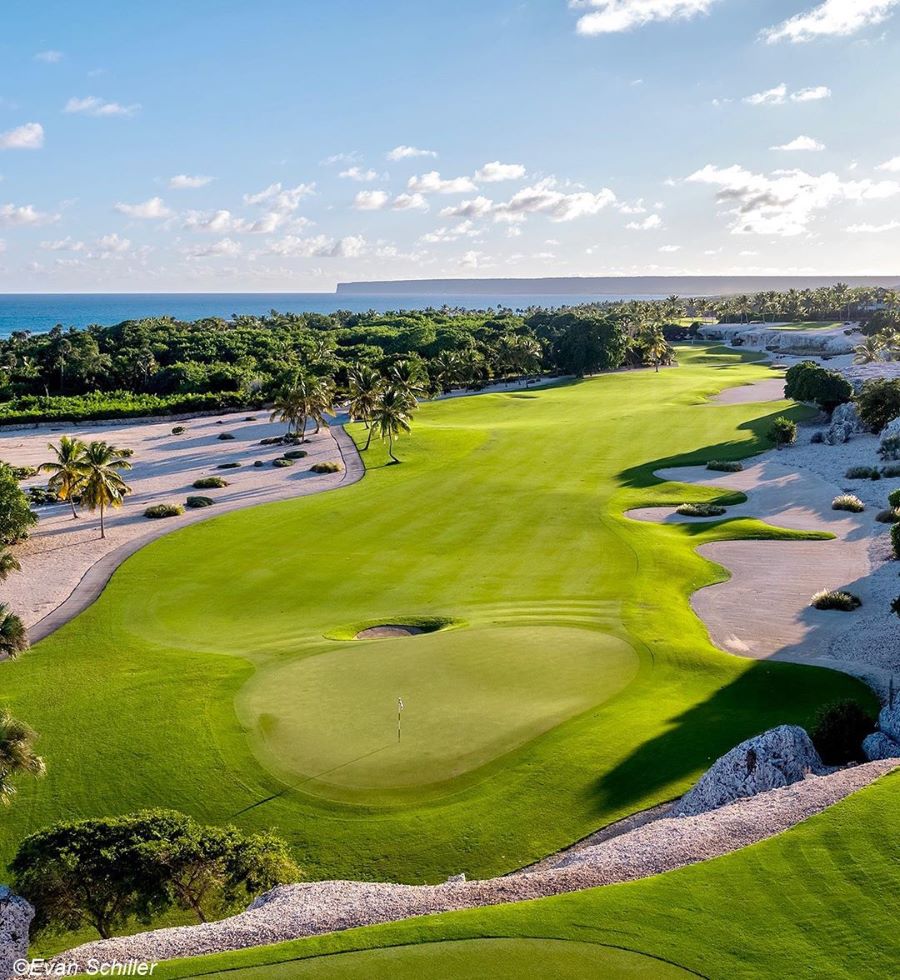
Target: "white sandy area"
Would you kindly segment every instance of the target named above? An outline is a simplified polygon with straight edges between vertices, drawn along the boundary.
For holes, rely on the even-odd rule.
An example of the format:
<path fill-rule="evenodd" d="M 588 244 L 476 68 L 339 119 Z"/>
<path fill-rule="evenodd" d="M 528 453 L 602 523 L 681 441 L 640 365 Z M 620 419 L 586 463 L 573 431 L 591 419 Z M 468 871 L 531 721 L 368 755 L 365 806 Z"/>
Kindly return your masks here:
<path fill-rule="evenodd" d="M 310 435 L 303 446 L 261 446 L 259 440 L 285 433 L 285 423 L 271 423 L 267 411 L 255 413 L 244 412 L 179 421 L 175 420 L 73 425 L 7 430 L 0 432 L 0 458 L 15 465 L 37 465 L 52 458 L 47 444 L 66 434 L 86 440 L 105 440 L 118 447 L 134 449 L 133 468 L 124 475 L 131 489 L 122 508 L 106 511 L 106 539 L 100 539 L 99 514 L 79 509 L 80 518 L 74 521 L 68 503 L 35 509 L 40 521 L 28 540 L 13 548 L 23 568 L 4 583 L 4 599 L 32 630 L 33 639 L 42 638 L 52 621 L 40 621 L 63 603 L 95 564 L 106 558 L 109 569 L 93 587 L 102 587 L 115 565 L 148 541 L 189 524 L 239 508 L 328 490 L 360 478 L 364 470 L 350 439 L 340 427 Z M 211 507 L 187 511 L 179 517 L 157 520 L 146 519 L 142 514 L 149 505 L 166 502 L 183 505 L 188 495 L 210 496 L 217 502 Z M 271 464 L 288 449 L 305 449 L 310 455 L 283 469 Z M 196 479 L 218 475 L 230 483 L 224 489 L 196 490 L 191 487 Z M 329 461 L 342 463 L 341 472 L 331 474 L 310 473 L 311 464 Z M 46 474 L 22 482 L 23 487 L 46 485 Z M 239 469 L 218 470 L 218 463 L 240 461 Z M 184 435 L 172 435 L 175 425 L 185 425 Z M 234 440 L 219 440 L 221 433 L 234 433 Z M 266 465 L 257 468 L 252 465 L 258 459 Z M 91 588 L 90 575 L 82 588 Z"/>
<path fill-rule="evenodd" d="M 768 379 L 751 384 L 727 388 L 712 398 L 711 402 L 719 404 L 744 404 L 784 400 L 785 379 L 781 376 Z"/>

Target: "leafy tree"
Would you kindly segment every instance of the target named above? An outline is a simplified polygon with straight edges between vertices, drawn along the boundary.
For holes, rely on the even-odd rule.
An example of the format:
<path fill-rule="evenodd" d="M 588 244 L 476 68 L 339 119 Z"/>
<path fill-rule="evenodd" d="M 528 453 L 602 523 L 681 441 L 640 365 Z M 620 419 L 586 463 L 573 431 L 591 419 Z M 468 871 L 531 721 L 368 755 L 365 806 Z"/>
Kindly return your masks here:
<path fill-rule="evenodd" d="M 81 491 L 82 502 L 92 511 L 99 508 L 100 518 L 101 538 L 105 538 L 104 514 L 106 507 L 118 508 L 122 506 L 125 494 L 130 490 L 122 478 L 121 471 L 131 469 L 132 465 L 120 450 L 102 441 L 92 441 L 85 449 L 80 467 L 83 478 L 83 485 Z"/>
<path fill-rule="evenodd" d="M 84 467 L 86 447 L 81 440 L 67 436 L 62 436 L 58 445 L 49 444 L 48 447 L 56 458 L 42 464 L 38 469 L 51 474 L 47 487 L 58 495 L 59 499 L 68 501 L 71 506 L 73 519 L 77 519 L 78 515 L 75 505 L 85 479 Z"/>
<path fill-rule="evenodd" d="M 857 396 L 856 401 L 860 416 L 864 423 L 875 432 L 880 432 L 891 421 L 900 416 L 900 379 L 889 380 L 885 379 L 877 379 L 866 382 Z"/>
<path fill-rule="evenodd" d="M 825 411 L 831 413 L 838 405 L 851 401 L 853 394 L 853 388 L 840 373 L 823 368 L 812 361 L 806 361 L 789 368 L 786 374 L 785 396 L 798 401 L 816 403 Z"/>
<path fill-rule="evenodd" d="M 0 714 L 0 802 L 8 805 L 17 791 L 13 781 L 18 777 L 23 775 L 42 776 L 46 770 L 43 759 L 35 753 L 34 747 L 37 736 L 31 728 L 22 722 L 12 717 L 8 710 L 2 710 Z"/>
<path fill-rule="evenodd" d="M 350 406 L 349 410 L 351 419 L 357 419 L 362 420 L 369 431 L 365 449 L 369 448 L 372 432 L 370 422 L 377 403 L 379 392 L 383 383 L 382 378 L 378 371 L 369 366 L 358 364 L 350 371 L 349 380 Z"/>
<path fill-rule="evenodd" d="M 379 433 L 382 441 L 388 440 L 390 459 L 396 463 L 401 461 L 394 455 L 393 448 L 394 441 L 402 433 L 411 431 L 410 423 L 415 406 L 415 402 L 408 393 L 389 387 L 381 393 L 372 416 L 372 423 Z"/>
<path fill-rule="evenodd" d="M 11 468 L 5 464 L 0 464 L 0 543 L 7 545 L 14 544 L 27 537 L 30 530 L 37 522 L 37 517 L 31 509 L 27 497 L 19 485 Z"/>
<path fill-rule="evenodd" d="M 29 641 L 26 627 L 20 618 L 12 612 L 7 604 L 0 602 L 0 657 L 4 657 L 12 660 L 16 659 L 29 648 Z"/>
<path fill-rule="evenodd" d="M 557 313 L 543 313 L 528 320 L 529 324 L 535 324 L 539 337 L 544 337 L 550 342 L 557 367 L 563 372 L 581 377 L 591 374 L 620 367 L 624 360 L 627 344 L 627 338 L 619 318 L 590 311 L 576 311 L 570 310 Z"/>

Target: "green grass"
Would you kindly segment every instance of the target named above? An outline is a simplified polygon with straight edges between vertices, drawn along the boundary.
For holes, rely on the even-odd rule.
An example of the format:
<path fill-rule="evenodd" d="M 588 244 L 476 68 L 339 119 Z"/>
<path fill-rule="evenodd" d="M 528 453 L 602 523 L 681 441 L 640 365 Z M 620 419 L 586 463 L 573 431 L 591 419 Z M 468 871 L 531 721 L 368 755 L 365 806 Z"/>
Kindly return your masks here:
<path fill-rule="evenodd" d="M 491 976 L 490 969 L 452 972 L 443 969 L 457 947 L 476 939 L 557 939 L 625 948 L 656 960 L 627 960 L 620 964 L 581 963 L 554 947 L 549 949 L 570 972 L 562 976 L 629 976 L 626 968 L 647 969 L 647 976 L 664 976 L 667 963 L 720 980 L 811 977 L 848 978 L 895 976 L 900 952 L 900 806 L 900 774 L 893 774 L 784 834 L 718 859 L 636 882 L 535 901 L 421 918 L 250 950 L 161 964 L 154 975 L 162 980 L 203 976 L 209 978 L 378 976 L 376 950 L 386 956 L 390 947 L 400 947 L 398 970 L 413 962 L 407 950 L 420 943 L 419 976 Z M 523 967 L 520 976 L 554 975 L 549 963 L 545 969 Z M 354 975 L 357 966 L 370 970 Z"/>
<path fill-rule="evenodd" d="M 773 415 L 804 413 L 799 408 L 706 404 L 708 394 L 770 375 L 754 355 L 698 346 L 682 348 L 677 371 L 622 373 L 530 393 L 527 399 L 501 394 L 423 405 L 413 436 L 399 443 L 403 465 L 387 467 L 384 449 L 372 446 L 365 480 L 345 490 L 231 513 L 160 539 L 125 562 L 97 603 L 16 663 L 2 664 L 5 704 L 39 731 L 49 774 L 41 781 L 23 781 L 16 805 L 5 815 L 1 857 L 8 859 L 24 834 L 60 819 L 168 805 L 206 821 L 274 829 L 288 838 L 307 876 L 436 881 L 458 871 L 481 877 L 523 866 L 628 813 L 680 794 L 713 759 L 744 738 L 781 722 L 809 723 L 820 703 L 851 696 L 872 700 L 860 683 L 826 670 L 740 660 L 716 651 L 686 601 L 691 592 L 726 575 L 693 550 L 707 541 L 739 537 L 798 537 L 745 519 L 700 526 L 658 526 L 625 519 L 626 508 L 714 499 L 716 491 L 659 482 L 651 474 L 658 467 L 744 457 L 762 449 Z M 416 618 L 450 620 L 455 628 L 427 636 L 372 642 L 333 639 L 359 624 L 416 622 Z M 376 751 L 396 736 L 396 697 L 405 697 L 407 737 L 398 751 Z"/>
<path fill-rule="evenodd" d="M 782 331 L 804 331 L 827 330 L 838 329 L 844 326 L 844 321 L 826 322 L 809 321 L 786 324 L 772 325 L 771 329 Z M 760 326 L 766 326 L 761 323 Z"/>

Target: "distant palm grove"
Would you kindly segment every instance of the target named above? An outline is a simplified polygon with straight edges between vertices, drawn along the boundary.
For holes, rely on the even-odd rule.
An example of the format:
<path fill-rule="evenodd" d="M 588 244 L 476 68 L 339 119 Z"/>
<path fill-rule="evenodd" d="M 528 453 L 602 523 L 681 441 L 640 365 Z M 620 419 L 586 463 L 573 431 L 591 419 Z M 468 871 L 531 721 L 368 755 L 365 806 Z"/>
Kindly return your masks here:
<path fill-rule="evenodd" d="M 679 299 L 592 305 L 559 309 L 469 311 L 447 308 L 391 313 L 283 314 L 181 322 L 168 317 L 129 321 L 110 327 L 93 326 L 83 330 L 58 326 L 44 335 L 18 331 L 0 342 L 0 422 L 96 419 L 198 411 L 269 404 L 293 384 L 299 372 L 322 381 L 339 396 L 349 394 L 361 372 L 374 371 L 386 377 L 403 360 L 427 393 L 436 394 L 457 387 L 477 389 L 491 383 L 539 373 L 579 376 L 622 367 L 659 366 L 672 361 L 671 341 L 685 339 L 706 319 L 735 323 L 863 319 L 874 334 L 897 329 L 900 294 L 891 290 L 848 287 L 838 283 L 833 288 L 710 299 Z"/>

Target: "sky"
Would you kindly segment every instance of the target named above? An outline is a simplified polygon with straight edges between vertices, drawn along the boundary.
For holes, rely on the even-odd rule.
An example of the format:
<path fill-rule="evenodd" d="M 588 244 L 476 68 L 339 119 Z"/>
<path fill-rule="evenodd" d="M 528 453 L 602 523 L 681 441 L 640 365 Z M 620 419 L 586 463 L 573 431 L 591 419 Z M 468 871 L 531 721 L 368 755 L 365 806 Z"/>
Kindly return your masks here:
<path fill-rule="evenodd" d="M 150 3 L 6 0 L 0 17 L 0 292 L 332 291 L 337 281 L 420 278 L 718 274 L 882 275 L 900 273 L 900 0 L 258 0 L 160 0 Z"/>

